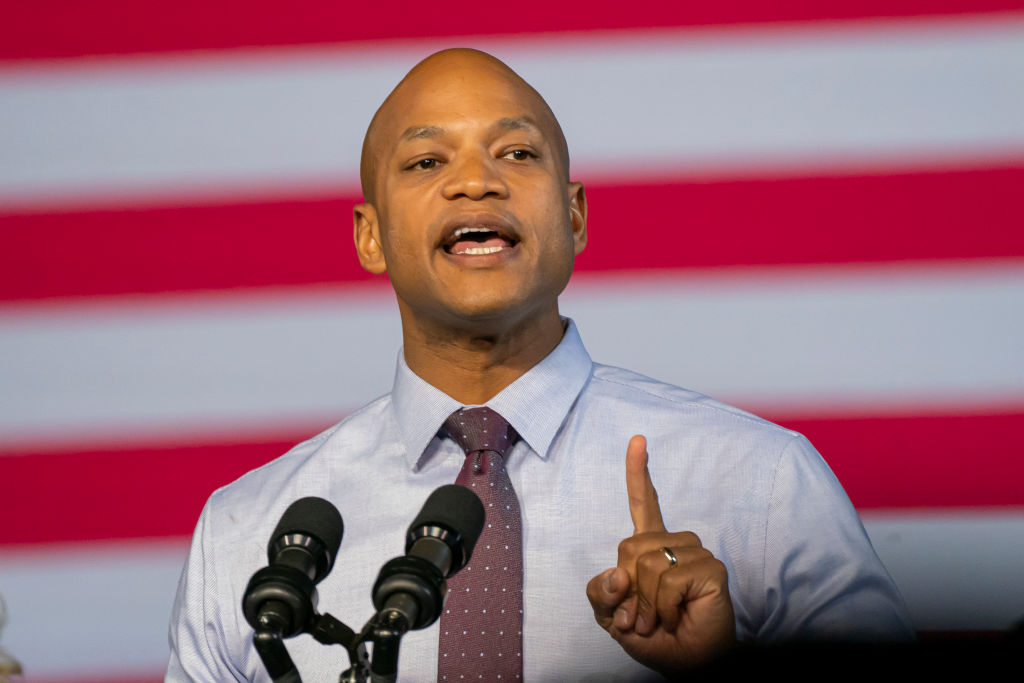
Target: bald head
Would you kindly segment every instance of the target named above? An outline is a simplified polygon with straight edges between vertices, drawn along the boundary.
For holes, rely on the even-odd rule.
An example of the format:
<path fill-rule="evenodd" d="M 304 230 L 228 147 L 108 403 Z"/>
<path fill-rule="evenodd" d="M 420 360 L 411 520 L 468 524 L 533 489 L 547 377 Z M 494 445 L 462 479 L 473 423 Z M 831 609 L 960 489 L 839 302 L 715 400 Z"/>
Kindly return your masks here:
<path fill-rule="evenodd" d="M 429 97 L 451 100 L 453 109 L 463 106 L 467 95 L 484 100 L 499 95 L 512 97 L 521 104 L 524 115 L 507 119 L 510 125 L 533 125 L 541 129 L 551 143 L 567 183 L 569 178 L 569 155 L 564 135 L 556 118 L 540 94 L 504 63 L 489 54 L 477 50 L 458 48 L 441 51 L 429 56 L 416 65 L 398 84 L 377 111 L 370 124 L 363 142 L 360 171 L 363 194 L 366 202 L 375 204 L 381 160 L 387 157 L 403 136 L 429 134 L 430 122 L 421 122 L 420 129 L 404 127 L 403 113 L 409 111 L 420 98 Z M 457 115 L 465 112 L 453 111 Z"/>

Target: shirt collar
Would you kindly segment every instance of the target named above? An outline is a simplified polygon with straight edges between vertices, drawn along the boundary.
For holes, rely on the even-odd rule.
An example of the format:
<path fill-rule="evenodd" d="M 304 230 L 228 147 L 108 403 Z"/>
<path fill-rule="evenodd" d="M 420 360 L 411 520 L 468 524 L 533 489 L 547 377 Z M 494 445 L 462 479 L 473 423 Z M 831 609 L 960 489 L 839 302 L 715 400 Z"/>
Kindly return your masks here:
<path fill-rule="evenodd" d="M 546 459 L 552 441 L 591 373 L 592 363 L 573 321 L 567 318 L 567 326 L 561 342 L 549 355 L 485 404 L 506 418 L 538 457 Z M 447 417 L 463 405 L 426 382 L 409 369 L 404 359 L 404 350 L 400 350 L 392 393 L 392 405 L 409 466 L 418 469 L 423 453 Z"/>

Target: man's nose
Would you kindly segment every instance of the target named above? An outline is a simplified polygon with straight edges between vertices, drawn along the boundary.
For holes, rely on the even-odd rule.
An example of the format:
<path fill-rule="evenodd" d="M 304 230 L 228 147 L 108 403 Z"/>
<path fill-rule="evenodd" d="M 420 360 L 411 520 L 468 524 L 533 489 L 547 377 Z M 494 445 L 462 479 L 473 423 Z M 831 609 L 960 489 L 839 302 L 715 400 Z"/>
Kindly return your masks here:
<path fill-rule="evenodd" d="M 494 159 L 485 154 L 461 154 L 451 165 L 448 179 L 443 188 L 444 196 L 449 199 L 464 197 L 475 200 L 483 199 L 488 197 L 501 198 L 508 197 L 508 188 L 499 166 L 500 160 Z"/>

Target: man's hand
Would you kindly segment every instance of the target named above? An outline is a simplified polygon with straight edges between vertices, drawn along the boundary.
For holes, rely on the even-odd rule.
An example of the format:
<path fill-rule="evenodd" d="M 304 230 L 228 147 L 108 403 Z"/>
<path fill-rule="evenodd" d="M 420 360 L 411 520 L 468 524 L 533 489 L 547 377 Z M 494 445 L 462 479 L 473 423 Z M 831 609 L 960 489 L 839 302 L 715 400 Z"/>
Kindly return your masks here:
<path fill-rule="evenodd" d="M 670 674 L 708 662 L 729 649 L 735 642 L 734 614 L 729 594 L 726 567 L 701 545 L 699 538 L 691 532 L 668 533 L 664 525 L 657 496 L 648 469 L 645 437 L 638 435 L 630 439 L 626 457 L 626 482 L 634 533 L 618 545 L 618 565 L 601 573 L 588 583 L 587 592 L 597 622 L 637 661 L 664 674 Z M 669 555 L 674 555 L 677 561 L 674 565 Z"/>

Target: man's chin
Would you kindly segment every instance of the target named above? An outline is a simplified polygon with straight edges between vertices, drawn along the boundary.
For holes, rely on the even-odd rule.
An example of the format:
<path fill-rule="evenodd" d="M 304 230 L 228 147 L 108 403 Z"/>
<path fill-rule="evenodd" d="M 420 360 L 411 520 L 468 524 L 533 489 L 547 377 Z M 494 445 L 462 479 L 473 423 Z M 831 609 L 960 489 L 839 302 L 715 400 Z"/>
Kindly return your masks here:
<path fill-rule="evenodd" d="M 503 299 L 498 301 L 477 301 L 460 306 L 452 311 L 455 319 L 451 322 L 464 326 L 507 327 L 514 326 L 522 322 L 524 315 L 521 307 L 513 305 Z"/>
<path fill-rule="evenodd" d="M 550 324 L 551 320 L 558 320 L 557 297 L 559 292 L 526 287 L 522 281 L 514 278 L 494 278 L 487 281 L 479 278 L 447 283 L 448 287 L 428 289 L 422 286 L 402 287 L 398 297 L 404 320 L 411 318 L 431 327 L 449 328 L 454 331 L 484 334 L 497 334 L 514 328 Z"/>
<path fill-rule="evenodd" d="M 556 300 L 539 305 L 524 301 L 517 301 L 501 296 L 494 297 L 479 297 L 466 301 L 462 301 L 449 309 L 450 317 L 443 322 L 452 328 L 483 335 L 499 334 L 519 328 L 529 327 L 550 322 L 547 318 L 558 319 Z"/>

